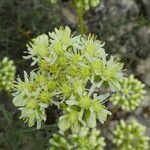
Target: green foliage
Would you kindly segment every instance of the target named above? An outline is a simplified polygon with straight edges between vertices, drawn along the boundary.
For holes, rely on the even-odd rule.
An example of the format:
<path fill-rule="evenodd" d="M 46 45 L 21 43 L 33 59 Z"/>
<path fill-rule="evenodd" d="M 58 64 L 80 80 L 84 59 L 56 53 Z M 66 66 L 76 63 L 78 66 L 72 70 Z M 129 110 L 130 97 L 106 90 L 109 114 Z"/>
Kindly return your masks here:
<path fill-rule="evenodd" d="M 127 124 L 122 120 L 118 126 L 117 124 L 116 130 L 114 132 L 115 137 L 113 142 L 115 143 L 118 149 L 119 150 L 148 150 L 148 145 L 149 137 L 148 137 L 144 135 L 145 129 L 145 127 L 137 122 L 135 120 L 130 123 Z"/>
<path fill-rule="evenodd" d="M 16 62 L 18 62 L 18 58 L 20 60 L 24 50 L 26 49 L 25 45 L 29 40 L 33 38 L 33 36 L 36 36 L 42 33 L 45 33 L 54 29 L 54 27 L 60 25 L 61 23 L 61 18 L 58 14 L 58 6 L 53 7 L 53 5 L 48 2 L 48 0 L 18 0 L 0 0 L 0 15 L 1 13 L 0 20 L 0 54 L 2 54 L 2 56 L 7 55 L 11 55 L 12 58 L 16 59 Z"/>
<path fill-rule="evenodd" d="M 135 79 L 133 75 L 130 75 L 129 77 L 122 80 L 120 80 L 120 83 L 121 87 L 119 92 L 116 92 L 116 93 L 112 95 L 111 100 L 113 104 L 118 106 L 122 108 L 123 110 L 128 111 L 135 110 L 136 107 L 140 105 L 141 100 L 143 100 L 145 92 L 144 87 L 146 86 L 139 81 L 140 80 Z"/>
<path fill-rule="evenodd" d="M 20 123 L 19 120 L 15 121 L 14 120 L 12 112 L 7 110 L 3 105 L 4 104 L 0 103 L 0 115 L 4 117 L 2 118 L 1 116 L 0 129 L 1 129 L 0 132 L 0 149 L 5 150 L 3 149 L 7 149 L 18 150 L 20 142 L 21 135 L 20 133 L 20 129 L 17 128 L 20 127 Z M 22 127 L 23 129 L 23 126 Z"/>
<path fill-rule="evenodd" d="M 4 57 L 2 61 L 0 61 L 0 90 L 4 90 L 8 91 L 12 88 L 13 84 L 14 76 L 15 78 L 16 66 L 15 68 L 14 63 L 11 59 L 10 61 L 7 57 Z"/>
<path fill-rule="evenodd" d="M 45 108 L 53 104 L 57 106 L 63 111 L 63 115 L 59 119 L 59 123 L 58 125 L 61 131 L 65 131 L 70 128 L 74 132 L 78 132 L 82 126 L 86 126 L 92 128 L 96 127 L 96 121 L 98 120 L 102 123 L 106 122 L 107 116 L 111 114 L 107 109 L 104 104 L 109 96 L 109 92 L 103 95 L 99 95 L 95 93 L 96 89 L 102 86 L 104 88 L 109 88 L 113 91 L 120 89 L 119 79 L 123 79 L 122 69 L 123 65 L 116 59 L 112 56 L 108 56 L 103 48 L 104 44 L 97 40 L 96 37 L 89 35 L 88 37 L 84 35 L 74 36 L 71 34 L 71 30 L 67 27 L 63 28 L 62 27 L 46 35 L 41 35 L 34 39 L 27 45 L 29 55 L 25 57 L 33 59 L 32 65 L 38 64 L 39 68 L 31 72 L 29 77 L 25 71 L 24 74 L 24 82 L 19 77 L 16 85 L 15 86 L 13 104 L 18 107 L 22 111 L 21 118 L 28 122 L 29 126 L 33 126 L 37 122 L 37 128 L 41 128 L 41 122 L 46 120 Z M 90 82 L 91 84 L 88 88 L 87 85 Z"/>
<path fill-rule="evenodd" d="M 95 128 L 91 130 L 88 129 L 90 128 L 81 128 L 80 132 L 77 134 L 70 134 L 66 136 L 62 134 L 54 134 L 52 138 L 50 140 L 51 148 L 50 146 L 49 150 L 56 150 L 60 149 L 65 150 L 74 150 L 72 149 L 81 150 L 103 150 L 105 146 L 105 142 L 103 137 L 101 137 L 100 131 Z"/>
<path fill-rule="evenodd" d="M 57 127 L 56 125 L 50 125 L 44 126 L 44 130 L 38 130 L 34 128 L 30 128 L 30 129 L 20 120 L 18 120 L 18 114 L 16 117 L 16 113 L 11 113 L 13 112 L 9 110 L 0 102 L 0 143 L 0 149 L 3 150 L 27 150 L 25 149 L 34 150 L 43 150 L 47 149 L 45 147 L 49 145 L 48 142 L 51 135 Z M 6 103 L 6 98 L 5 101 Z"/>

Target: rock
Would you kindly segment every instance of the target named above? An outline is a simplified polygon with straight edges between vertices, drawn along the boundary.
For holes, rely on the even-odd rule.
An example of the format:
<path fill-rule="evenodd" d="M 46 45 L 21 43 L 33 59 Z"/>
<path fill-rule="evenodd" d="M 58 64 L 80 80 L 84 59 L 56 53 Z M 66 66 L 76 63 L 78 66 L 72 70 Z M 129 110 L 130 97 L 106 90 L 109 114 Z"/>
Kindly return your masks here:
<path fill-rule="evenodd" d="M 150 1 L 148 0 L 143 0 L 143 2 L 145 5 L 146 10 L 149 17 L 150 17 Z"/>
<path fill-rule="evenodd" d="M 142 81 L 143 79 L 144 83 L 146 83 L 146 85 L 150 86 L 150 65 L 149 67 L 150 63 L 150 56 L 148 56 L 147 59 L 143 60 L 139 60 L 139 62 L 136 69 L 136 74 L 140 74 L 142 77 Z"/>

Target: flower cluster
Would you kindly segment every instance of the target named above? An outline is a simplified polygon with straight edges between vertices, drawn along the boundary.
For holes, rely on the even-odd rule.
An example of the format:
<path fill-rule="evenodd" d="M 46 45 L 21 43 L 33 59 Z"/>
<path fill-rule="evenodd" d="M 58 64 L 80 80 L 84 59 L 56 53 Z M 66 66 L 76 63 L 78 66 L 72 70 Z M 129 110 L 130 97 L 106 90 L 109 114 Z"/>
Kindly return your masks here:
<path fill-rule="evenodd" d="M 51 0 L 49 1 L 53 4 L 57 3 L 57 0 Z"/>
<path fill-rule="evenodd" d="M 25 71 L 24 73 L 24 81 L 23 81 L 19 78 L 18 78 L 16 83 L 14 86 L 14 87 L 16 90 L 13 94 L 14 97 L 13 102 L 15 106 L 19 107 L 20 111 L 21 109 L 21 114 L 20 118 L 21 118 L 26 122 L 28 122 L 29 127 L 35 125 L 33 124 L 37 123 L 37 128 L 40 128 L 41 126 L 41 121 L 43 120 L 45 121 L 46 119 L 45 108 L 52 104 L 53 92 L 55 91 L 55 87 L 56 85 L 51 78 L 43 76 L 42 74 L 33 72 L 30 72 L 30 76 L 29 77 Z"/>
<path fill-rule="evenodd" d="M 81 8 L 81 9 L 86 11 L 89 10 L 90 7 L 94 7 L 98 5 L 99 3 L 100 5 L 101 0 L 74 0 L 76 4 L 77 8 Z"/>
<path fill-rule="evenodd" d="M 100 5 L 101 0 L 72 0 L 73 6 L 75 3 L 75 7 L 78 9 L 80 9 L 86 11 L 90 9 L 90 7 L 94 7 L 98 5 L 99 3 Z M 54 4 L 59 0 L 50 0 L 52 4 Z M 67 1 L 71 2 L 69 0 Z"/>
<path fill-rule="evenodd" d="M 120 91 L 115 93 L 115 94 L 112 95 L 111 100 L 113 104 L 118 106 L 122 108 L 123 110 L 128 111 L 134 110 L 139 104 L 144 97 L 145 92 L 144 87 L 145 85 L 140 82 L 139 80 L 135 79 L 133 75 L 130 75 L 129 77 L 122 80 L 120 80 L 120 84 L 121 86 Z"/>
<path fill-rule="evenodd" d="M 95 128 L 91 130 L 88 129 L 90 128 L 81 128 L 80 132 L 77 134 L 69 134 L 67 137 L 61 134 L 54 134 L 50 141 L 51 146 L 50 146 L 49 150 L 56 150 L 60 149 L 67 150 L 74 150 L 72 149 L 79 150 L 103 150 L 105 146 L 105 142 L 103 137 L 101 137 L 100 131 Z"/>
<path fill-rule="evenodd" d="M 149 139 L 148 137 L 144 135 L 145 129 L 145 127 L 137 122 L 135 120 L 130 123 L 126 124 L 122 119 L 119 125 L 118 124 L 116 130 L 114 132 L 115 137 L 113 142 L 115 143 L 119 150 L 148 150 L 148 143 Z"/>
<path fill-rule="evenodd" d="M 46 120 L 45 108 L 53 104 L 63 111 L 63 115 L 59 119 L 59 127 L 61 131 L 65 131 L 70 128 L 73 132 L 77 132 L 84 126 L 94 128 L 98 119 L 102 124 L 107 118 L 110 113 L 104 104 L 109 96 L 109 92 L 102 95 L 98 95 L 95 91 L 100 87 L 109 88 L 113 91 L 120 89 L 119 79 L 123 79 L 122 69 L 123 65 L 119 61 L 119 60 L 107 55 L 103 47 L 105 45 L 99 41 L 93 36 L 72 36 L 71 31 L 68 27 L 63 28 L 61 27 L 53 32 L 49 33 L 49 36 L 44 34 L 39 36 L 31 41 L 27 46 L 29 55 L 25 58 L 32 58 L 32 65 L 37 64 L 39 67 L 31 72 L 29 77 L 25 71 L 24 76 L 24 82 L 19 77 L 15 86 L 14 97 L 13 103 L 20 109 L 22 113 L 21 118 L 28 122 L 29 126 L 33 126 L 36 122 L 38 129 L 41 125 L 41 122 Z"/>
<path fill-rule="evenodd" d="M 8 91 L 12 88 L 13 84 L 14 76 L 15 78 L 16 67 L 14 65 L 13 61 L 8 59 L 7 57 L 4 57 L 2 61 L 0 61 L 0 90 L 4 90 Z"/>

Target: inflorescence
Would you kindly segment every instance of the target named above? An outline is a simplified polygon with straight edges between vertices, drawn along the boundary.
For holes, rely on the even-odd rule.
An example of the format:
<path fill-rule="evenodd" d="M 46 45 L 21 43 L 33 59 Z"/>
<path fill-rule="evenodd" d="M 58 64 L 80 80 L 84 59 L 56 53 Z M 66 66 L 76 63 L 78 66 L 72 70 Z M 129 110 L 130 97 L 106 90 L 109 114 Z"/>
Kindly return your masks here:
<path fill-rule="evenodd" d="M 90 7 L 94 7 L 100 4 L 101 0 L 70 0 L 72 1 L 67 0 L 70 2 L 74 5 L 75 5 L 77 9 L 80 9 L 86 11 L 90 9 Z M 58 0 L 50 0 L 52 4 L 54 4 L 58 2 Z"/>
<path fill-rule="evenodd" d="M 50 141 L 51 146 L 49 150 L 59 150 L 57 149 L 66 150 L 74 150 L 72 149 L 79 150 L 103 150 L 106 144 L 104 138 L 101 136 L 100 131 L 95 128 L 91 130 L 88 129 L 90 128 L 81 128 L 79 134 L 70 134 L 66 136 L 63 134 L 54 134 Z"/>
<path fill-rule="evenodd" d="M 145 129 L 145 127 L 144 126 L 140 124 L 136 121 L 135 120 L 129 123 L 125 123 L 125 121 L 121 120 L 120 124 L 118 124 L 116 130 L 114 132 L 114 141 L 113 141 L 116 145 L 118 149 L 119 150 L 148 150 L 148 145 L 149 137 L 148 137 L 144 135 Z"/>
<path fill-rule="evenodd" d="M 140 80 L 135 79 L 133 75 L 128 76 L 130 77 L 120 80 L 120 84 L 121 86 L 120 91 L 115 93 L 115 94 L 112 95 L 111 100 L 113 104 L 118 106 L 122 108 L 123 110 L 128 111 L 135 110 L 136 107 L 139 106 L 140 102 L 142 101 L 144 97 L 145 92 L 144 87 L 146 86 L 139 81 Z"/>
<path fill-rule="evenodd" d="M 106 54 L 104 48 L 103 49 L 104 43 L 96 39 L 96 37 L 90 35 L 88 36 L 82 35 L 74 36 L 74 34 L 71 34 L 71 30 L 67 27 L 63 28 L 62 27 L 52 32 L 47 35 L 43 34 L 32 40 L 27 46 L 28 50 L 28 55 L 24 58 L 32 58 L 33 61 L 31 65 L 37 64 L 39 67 L 36 69 L 31 71 L 29 75 L 24 71 L 24 79 L 22 80 L 18 77 L 15 87 L 13 95 L 14 95 L 13 103 L 21 110 L 21 117 L 29 126 L 33 126 L 36 122 L 37 128 L 41 128 L 41 122 L 46 120 L 46 116 L 45 109 L 51 105 L 55 105 L 62 110 L 63 114 L 64 115 L 60 116 L 58 125 L 61 131 L 65 131 L 70 129 L 74 132 L 78 132 L 82 127 L 87 127 L 92 128 L 96 127 L 97 121 L 103 123 L 107 120 L 107 116 L 111 114 L 110 112 L 104 104 L 107 100 L 110 94 L 106 93 L 102 95 L 97 94 L 95 91 L 101 87 L 106 88 L 110 88 L 111 91 L 115 91 L 120 89 L 120 81 L 123 77 L 122 69 L 123 65 L 120 60 Z"/>
<path fill-rule="evenodd" d="M 3 90 L 10 91 L 13 86 L 13 81 L 15 76 L 16 68 L 14 65 L 14 63 L 11 59 L 10 61 L 7 57 L 4 57 L 2 61 L 0 61 L 0 91 Z"/>
<path fill-rule="evenodd" d="M 101 0 L 74 0 L 76 4 L 76 6 L 80 9 L 81 7 L 81 9 L 86 11 L 89 10 L 90 7 L 94 7 L 98 5 L 99 3 L 100 5 Z"/>

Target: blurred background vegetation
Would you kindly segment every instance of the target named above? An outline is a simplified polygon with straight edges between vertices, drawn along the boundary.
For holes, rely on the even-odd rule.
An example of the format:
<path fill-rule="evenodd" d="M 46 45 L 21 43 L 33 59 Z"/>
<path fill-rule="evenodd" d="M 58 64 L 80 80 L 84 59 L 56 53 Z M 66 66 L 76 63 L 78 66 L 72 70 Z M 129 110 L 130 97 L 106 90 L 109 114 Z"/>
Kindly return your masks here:
<path fill-rule="evenodd" d="M 125 68 L 127 68 L 129 72 L 135 74 L 136 77 L 146 84 L 147 93 L 144 100 L 139 108 L 134 112 L 126 115 L 122 114 L 114 117 L 111 121 L 110 126 L 118 119 L 122 117 L 131 118 L 136 118 L 147 127 L 147 134 L 150 135 L 150 66 L 149 68 L 150 60 L 150 0 L 103 0 L 100 6 L 91 9 L 84 15 L 89 32 L 96 34 L 98 38 L 106 43 L 105 47 L 108 53 L 113 53 L 120 56 L 125 63 Z M 51 5 L 50 0 L 0 0 L 0 61 L 5 55 L 12 59 L 17 67 L 17 74 L 22 75 L 23 70 L 30 70 L 29 60 L 23 60 L 22 57 L 25 50 L 27 42 L 34 37 L 42 33 L 46 33 L 61 25 L 68 25 L 74 32 L 76 29 L 75 12 L 68 7 L 66 2 L 58 5 Z M 11 94 L 2 91 L 0 94 L 0 150 L 42 150 L 46 149 L 48 145 L 48 140 L 52 133 L 57 129 L 55 117 L 57 113 L 54 108 L 47 110 L 48 118 L 46 128 L 38 130 L 33 128 L 29 128 L 24 124 L 22 120 L 19 120 L 19 111 L 12 105 L 11 101 L 12 99 Z M 106 136 L 108 131 L 104 131 L 104 136 Z M 111 150 L 111 146 L 106 148 Z M 105 138 L 109 140 L 112 137 Z"/>

